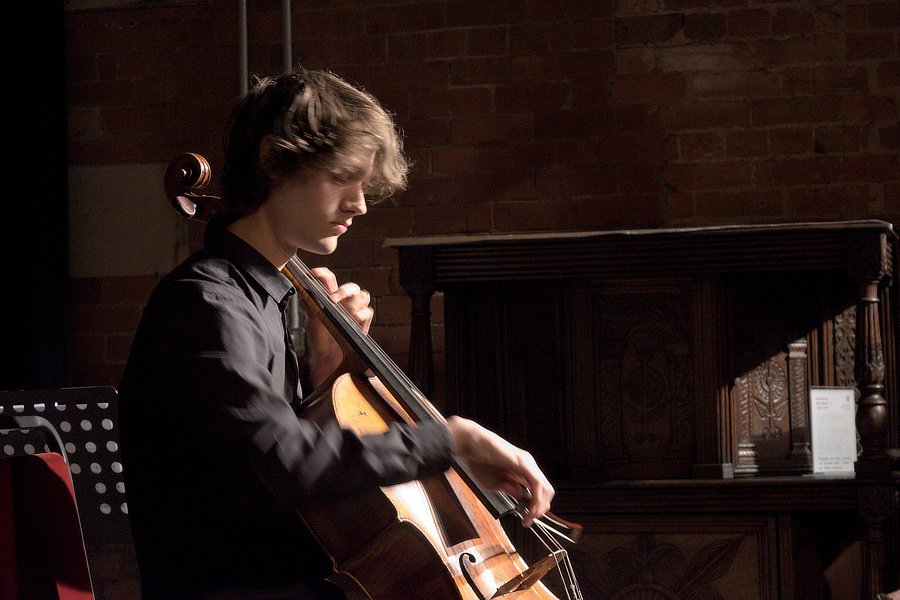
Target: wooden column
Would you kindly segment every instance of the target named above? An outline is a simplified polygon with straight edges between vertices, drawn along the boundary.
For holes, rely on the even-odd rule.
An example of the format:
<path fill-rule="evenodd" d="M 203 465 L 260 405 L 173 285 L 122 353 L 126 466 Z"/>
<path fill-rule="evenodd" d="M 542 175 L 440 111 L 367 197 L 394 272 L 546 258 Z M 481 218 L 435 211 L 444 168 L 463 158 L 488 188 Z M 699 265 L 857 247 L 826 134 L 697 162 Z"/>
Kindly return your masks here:
<path fill-rule="evenodd" d="M 433 268 L 433 248 L 424 246 L 399 247 L 400 269 L 400 283 L 411 299 L 411 326 L 407 373 L 413 381 L 426 396 L 432 396 L 434 389 L 434 368 L 432 347 L 430 300 L 434 293 Z"/>
<path fill-rule="evenodd" d="M 879 313 L 879 289 L 885 279 L 890 277 L 892 266 L 886 236 L 882 234 L 858 233 L 848 243 L 849 271 L 859 290 L 856 319 L 855 376 L 859 393 L 856 422 L 862 450 L 855 467 L 857 478 L 862 480 L 859 490 L 859 514 L 865 526 L 865 537 L 863 541 L 863 597 L 872 598 L 879 592 L 890 591 L 886 588 L 886 528 L 896 508 L 892 486 L 875 484 L 879 479 L 883 481 L 890 475 L 890 461 L 887 450 L 888 414 L 886 400 L 884 396 L 885 364 Z"/>
<path fill-rule="evenodd" d="M 856 423 L 863 451 L 856 462 L 856 476 L 864 478 L 886 476 L 890 471 L 890 461 L 886 451 L 888 422 L 887 403 L 884 397 L 885 366 L 879 314 L 879 289 L 884 279 L 890 275 L 891 266 L 888 251 L 886 235 L 878 233 L 857 233 L 848 243 L 849 272 L 859 289 L 856 321 L 855 374 L 859 395 Z"/>

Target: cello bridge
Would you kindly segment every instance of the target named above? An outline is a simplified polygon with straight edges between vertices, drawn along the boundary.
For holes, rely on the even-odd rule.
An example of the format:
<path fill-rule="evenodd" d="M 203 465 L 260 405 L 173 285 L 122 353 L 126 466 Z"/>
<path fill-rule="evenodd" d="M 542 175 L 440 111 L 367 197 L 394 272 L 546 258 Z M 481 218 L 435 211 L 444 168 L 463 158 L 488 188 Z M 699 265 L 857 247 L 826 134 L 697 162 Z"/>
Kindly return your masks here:
<path fill-rule="evenodd" d="M 526 570 L 500 586 L 491 598 L 498 598 L 513 593 L 529 589 L 542 579 L 546 573 L 555 568 L 566 558 L 566 551 L 562 549 L 558 549 L 532 565 Z"/>

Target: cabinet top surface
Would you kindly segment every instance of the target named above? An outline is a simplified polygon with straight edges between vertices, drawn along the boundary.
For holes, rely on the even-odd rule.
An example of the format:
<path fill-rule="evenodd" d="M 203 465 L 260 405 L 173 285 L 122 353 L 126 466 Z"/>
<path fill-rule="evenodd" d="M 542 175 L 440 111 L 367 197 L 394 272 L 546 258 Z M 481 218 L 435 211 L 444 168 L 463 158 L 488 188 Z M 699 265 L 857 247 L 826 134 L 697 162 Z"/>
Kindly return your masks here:
<path fill-rule="evenodd" d="M 677 236 L 701 236 L 724 237 L 733 235 L 756 234 L 773 234 L 782 233 L 802 235 L 806 233 L 836 233 L 868 230 L 886 233 L 892 239 L 896 239 L 892 224 L 882 220 L 853 220 L 847 221 L 806 222 L 727 225 L 673 228 L 622 229 L 610 230 L 510 233 L 440 235 L 388 238 L 383 242 L 386 247 L 437 246 L 448 246 L 502 242 L 556 241 L 607 238 L 647 238 Z"/>

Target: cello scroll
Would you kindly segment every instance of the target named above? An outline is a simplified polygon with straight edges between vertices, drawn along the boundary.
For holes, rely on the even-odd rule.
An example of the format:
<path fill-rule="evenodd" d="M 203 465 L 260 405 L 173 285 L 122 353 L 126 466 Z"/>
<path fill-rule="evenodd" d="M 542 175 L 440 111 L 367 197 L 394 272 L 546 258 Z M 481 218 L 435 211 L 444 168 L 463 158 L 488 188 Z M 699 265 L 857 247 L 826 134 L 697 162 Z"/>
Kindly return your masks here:
<path fill-rule="evenodd" d="M 201 155 L 194 153 L 183 153 L 171 161 L 165 173 L 164 184 L 166 195 L 172 205 L 178 213 L 187 218 L 206 222 L 221 199 L 217 196 L 205 195 L 194 191 L 206 188 L 211 179 L 211 169 L 208 161 Z"/>

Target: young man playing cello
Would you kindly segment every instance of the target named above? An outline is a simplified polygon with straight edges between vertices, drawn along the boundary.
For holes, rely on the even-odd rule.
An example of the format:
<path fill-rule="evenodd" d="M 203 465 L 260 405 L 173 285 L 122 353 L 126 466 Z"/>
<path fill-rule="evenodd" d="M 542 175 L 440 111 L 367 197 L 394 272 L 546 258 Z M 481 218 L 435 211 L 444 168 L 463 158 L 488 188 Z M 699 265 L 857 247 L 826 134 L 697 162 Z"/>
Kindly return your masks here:
<path fill-rule="evenodd" d="M 367 209 L 367 197 L 377 201 L 404 187 L 408 166 L 392 119 L 371 96 L 327 72 L 301 70 L 276 78 L 262 79 L 237 107 L 227 130 L 221 209 L 207 225 L 205 247 L 160 281 L 145 309 L 120 387 L 120 427 L 129 509 L 145 600 L 185 598 L 341 598 L 341 592 L 324 581 L 332 566 L 299 515 L 298 507 L 442 473 L 458 457 L 482 485 L 521 497 L 523 488 L 529 491 L 525 525 L 547 513 L 554 491 L 532 456 L 469 420 L 457 417 L 414 425 L 395 424 L 384 434 L 359 435 L 332 422 L 321 425 L 295 416 L 304 390 L 283 313 L 295 288 L 281 270 L 299 249 L 316 255 L 334 252 L 339 238 Z M 311 349 L 309 379 L 313 388 L 326 379 L 343 359 L 339 346 L 319 321 L 312 320 L 308 331 Z M 369 294 L 354 284 L 338 285 L 330 270 L 313 271 L 331 295 L 367 331 L 373 317 Z"/>

